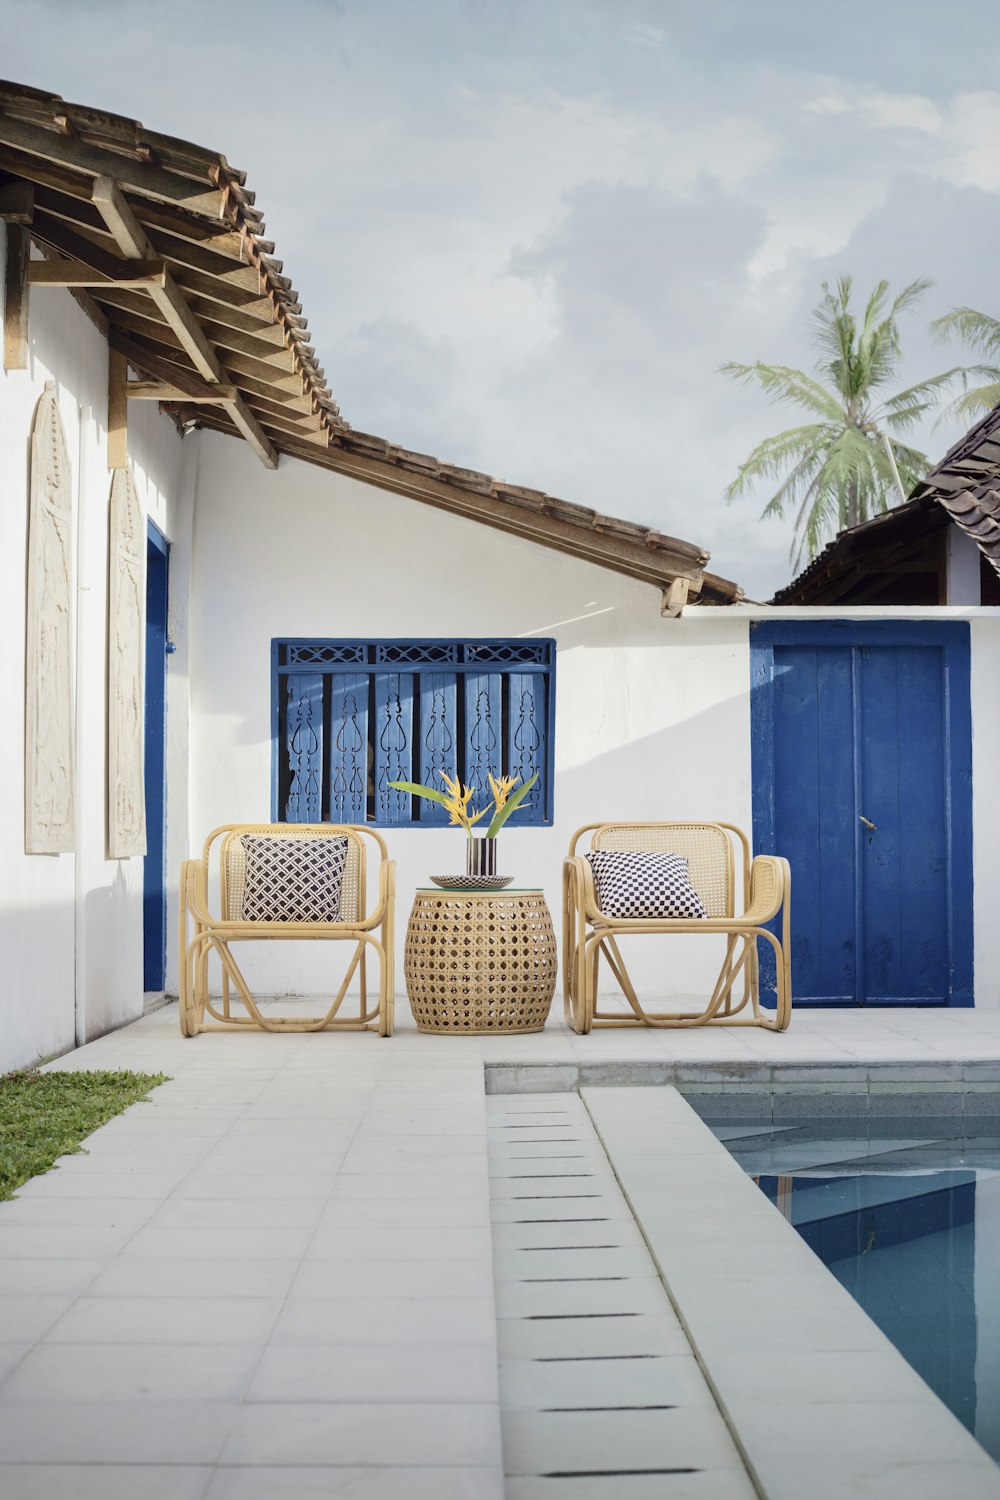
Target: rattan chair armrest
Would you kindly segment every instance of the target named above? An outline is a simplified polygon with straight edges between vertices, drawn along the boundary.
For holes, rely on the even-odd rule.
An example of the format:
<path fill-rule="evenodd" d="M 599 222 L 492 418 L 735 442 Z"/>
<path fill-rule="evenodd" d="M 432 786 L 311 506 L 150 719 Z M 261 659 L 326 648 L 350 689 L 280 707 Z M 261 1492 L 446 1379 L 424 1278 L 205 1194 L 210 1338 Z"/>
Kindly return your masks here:
<path fill-rule="evenodd" d="M 186 907 L 191 916 L 201 925 L 212 925 L 215 921 L 210 912 L 208 905 L 208 862 L 204 859 L 188 859 L 182 865 L 180 887 Z"/>
<path fill-rule="evenodd" d="M 563 866 L 574 873 L 578 900 L 583 909 L 588 920 L 600 919 L 602 915 L 599 908 L 592 866 L 588 860 L 581 856 L 567 856 Z"/>
<path fill-rule="evenodd" d="M 604 825 L 598 821 L 578 828 L 571 838 L 568 851 L 568 857 L 572 858 L 576 857 L 575 853 L 577 845 L 582 836 L 587 833 L 600 828 Z"/>
<path fill-rule="evenodd" d="M 752 861 L 750 873 L 750 902 L 741 920 L 747 925 L 762 926 L 772 919 L 781 909 L 785 899 L 786 889 L 785 871 L 787 863 L 778 856 L 758 855 Z"/>
<path fill-rule="evenodd" d="M 394 896 L 396 864 L 395 860 L 381 859 L 379 867 L 379 892 L 376 910 L 354 925 L 359 930 L 372 930 L 382 924 L 387 914 L 391 914 Z"/>

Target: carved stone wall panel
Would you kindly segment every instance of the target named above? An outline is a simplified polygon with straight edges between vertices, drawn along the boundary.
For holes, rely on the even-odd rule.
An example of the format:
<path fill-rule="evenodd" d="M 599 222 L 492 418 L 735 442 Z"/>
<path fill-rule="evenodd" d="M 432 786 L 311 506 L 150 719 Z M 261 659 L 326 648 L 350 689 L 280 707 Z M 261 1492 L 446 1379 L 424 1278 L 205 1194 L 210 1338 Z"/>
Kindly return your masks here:
<path fill-rule="evenodd" d="M 48 382 L 37 405 L 31 434 L 26 621 L 25 776 L 25 849 L 28 854 L 71 852 L 75 846 L 75 726 L 73 648 L 73 561 L 71 473 L 65 437 L 57 406 L 54 382 Z"/>
<path fill-rule="evenodd" d="M 144 517 L 130 468 L 114 470 L 111 488 L 109 542 L 108 791 L 108 857 L 118 859 L 146 853 L 144 789 L 144 678 L 146 533 Z"/>

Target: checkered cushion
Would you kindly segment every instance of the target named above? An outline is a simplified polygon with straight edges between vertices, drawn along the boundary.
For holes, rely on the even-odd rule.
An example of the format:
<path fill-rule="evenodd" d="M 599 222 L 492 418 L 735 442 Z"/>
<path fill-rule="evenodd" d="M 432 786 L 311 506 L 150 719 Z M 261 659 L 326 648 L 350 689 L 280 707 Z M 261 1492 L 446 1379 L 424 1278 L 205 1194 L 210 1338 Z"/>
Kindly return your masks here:
<path fill-rule="evenodd" d="M 617 918 L 705 918 L 708 914 L 690 882 L 687 858 L 675 854 L 654 852 L 598 850 L 585 854 L 593 869 L 599 907 L 605 916 Z"/>
<path fill-rule="evenodd" d="M 247 921 L 334 922 L 338 920 L 342 885 L 348 848 L 348 838 L 344 836 L 318 837 L 309 839 L 243 835 L 246 869 L 241 919 Z"/>

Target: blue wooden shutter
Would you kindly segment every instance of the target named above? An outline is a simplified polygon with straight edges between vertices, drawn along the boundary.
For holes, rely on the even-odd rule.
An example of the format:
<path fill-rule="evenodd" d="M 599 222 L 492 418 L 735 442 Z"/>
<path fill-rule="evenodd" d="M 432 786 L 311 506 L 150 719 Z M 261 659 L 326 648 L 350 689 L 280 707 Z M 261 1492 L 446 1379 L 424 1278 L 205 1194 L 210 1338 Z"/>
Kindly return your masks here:
<path fill-rule="evenodd" d="M 413 780 L 413 676 L 408 674 L 375 673 L 374 771 L 376 808 L 375 817 L 376 823 L 395 824 L 410 822 L 412 815 L 412 796 L 389 787 L 390 780 Z"/>
<path fill-rule="evenodd" d="M 453 779 L 459 772 L 459 752 L 457 722 L 457 682 L 454 674 L 423 673 L 420 679 L 420 740 L 419 779 L 422 783 L 439 791 L 445 790 L 440 772 L 444 771 Z M 419 818 L 422 823 L 448 824 L 448 814 L 441 805 L 419 798 Z"/>
<path fill-rule="evenodd" d="M 480 803 L 489 799 L 488 773 L 500 777 L 502 756 L 501 675 L 496 673 L 467 673 L 465 681 L 465 731 L 466 735 L 465 776 L 466 784 L 476 789 L 477 796 L 474 801 Z"/>
<path fill-rule="evenodd" d="M 286 741 L 290 779 L 286 816 L 288 822 L 319 823 L 322 816 L 323 677 L 318 673 L 289 674 L 286 719 Z"/>
<path fill-rule="evenodd" d="M 350 673 L 331 675 L 330 778 L 330 819 L 335 823 L 365 823 L 367 808 L 368 748 L 368 675 Z"/>
<path fill-rule="evenodd" d="M 544 741 L 547 719 L 546 680 L 542 673 L 510 673 L 509 678 L 508 738 L 508 774 L 517 776 L 521 785 L 537 773 L 539 781 L 511 817 L 510 824 L 540 821 L 547 803 L 546 768 Z"/>

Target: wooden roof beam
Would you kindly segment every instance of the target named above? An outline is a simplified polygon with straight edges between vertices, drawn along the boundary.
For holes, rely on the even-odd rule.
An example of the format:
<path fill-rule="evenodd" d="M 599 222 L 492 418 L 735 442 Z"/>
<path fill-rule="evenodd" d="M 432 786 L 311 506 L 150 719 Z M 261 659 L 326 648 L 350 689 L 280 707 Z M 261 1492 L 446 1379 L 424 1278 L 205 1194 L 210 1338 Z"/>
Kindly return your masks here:
<path fill-rule="evenodd" d="M 127 399 L 152 400 L 175 403 L 185 403 L 189 402 L 226 405 L 235 400 L 239 394 L 234 386 L 225 384 L 205 385 L 203 394 L 197 395 L 174 384 L 158 381 L 129 380 L 125 387 Z"/>
<path fill-rule="evenodd" d="M 28 269 L 28 283 L 33 286 L 49 286 L 65 288 L 151 288 L 155 285 L 163 286 L 167 273 L 166 263 L 161 260 L 138 260 L 124 263 L 114 278 L 76 260 L 58 259 L 31 262 Z"/>
<path fill-rule="evenodd" d="M 35 193 L 31 184 L 23 181 L 13 181 L 0 184 L 0 218 L 9 224 L 30 225 L 33 221 L 35 206 Z"/>
<path fill-rule="evenodd" d="M 92 175 L 99 180 L 113 177 L 131 191 L 154 198 L 161 199 L 218 221 L 223 229 L 231 228 L 223 219 L 225 194 L 221 188 L 209 189 L 204 179 L 200 182 L 176 172 L 162 170 L 125 153 L 91 145 L 72 135 L 60 133 L 31 124 L 0 112 L 0 142 L 60 167 L 68 165 L 80 172 Z"/>
<path fill-rule="evenodd" d="M 168 323 L 198 371 L 211 384 L 226 384 L 223 368 L 179 288 L 167 272 L 163 285 L 150 287 L 150 294 L 164 320 Z M 92 197 L 126 259 L 147 260 L 154 258 L 151 244 L 116 181 L 100 175 L 93 182 Z M 272 469 L 278 466 L 278 454 L 250 410 L 237 393 L 231 401 L 223 403 L 231 419 L 264 464 Z"/>
<path fill-rule="evenodd" d="M 33 188 L 28 183 L 12 183 L 0 187 L 0 218 L 6 222 L 6 265 L 4 283 L 3 328 L 3 367 L 5 371 L 28 368 L 28 282 L 30 262 L 30 227 L 34 212 Z"/>

